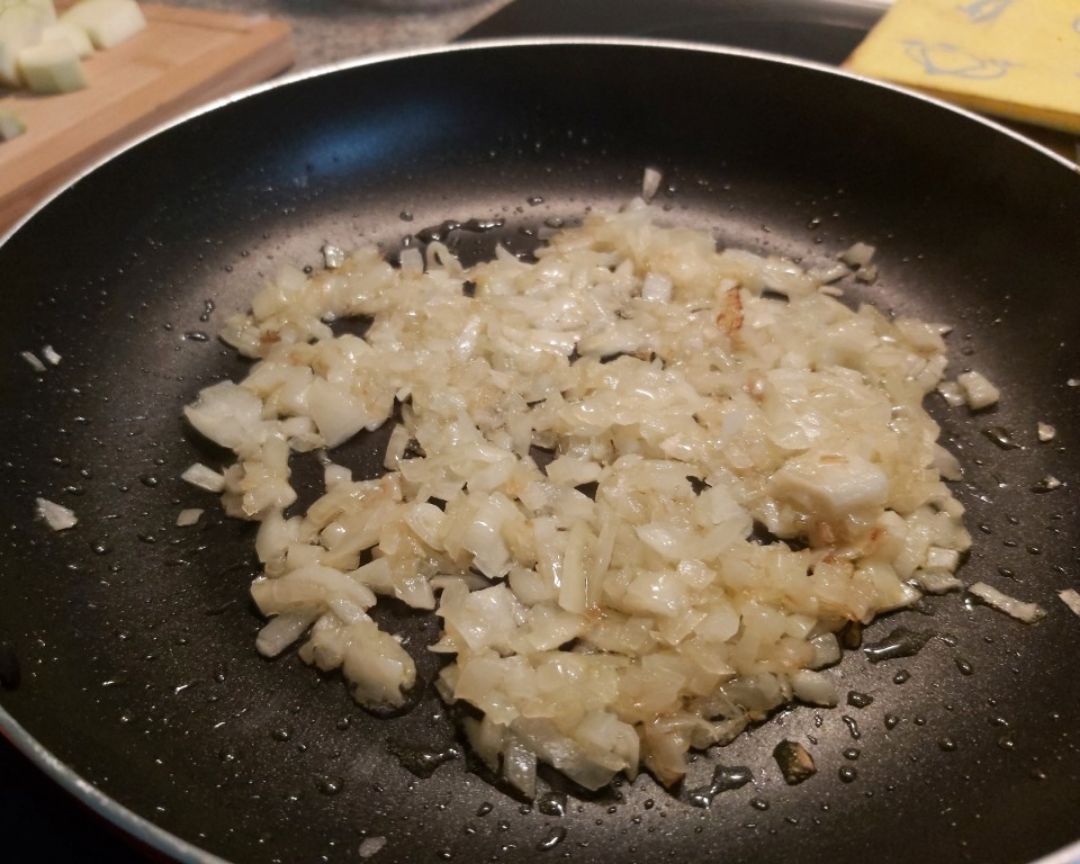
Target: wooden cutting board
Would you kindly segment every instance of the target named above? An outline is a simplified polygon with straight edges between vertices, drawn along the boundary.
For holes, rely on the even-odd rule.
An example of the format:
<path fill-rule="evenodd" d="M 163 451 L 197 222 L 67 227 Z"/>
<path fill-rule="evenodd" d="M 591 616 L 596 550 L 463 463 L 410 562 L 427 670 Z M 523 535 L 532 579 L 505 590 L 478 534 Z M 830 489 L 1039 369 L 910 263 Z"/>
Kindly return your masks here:
<path fill-rule="evenodd" d="M 89 87 L 73 93 L 45 96 L 0 90 L 0 108 L 13 110 L 28 126 L 26 134 L 0 144 L 0 235 L 45 196 L 89 164 L 140 133 L 208 101 L 265 80 L 293 65 L 289 26 L 283 21 L 162 5 L 141 4 L 149 26 L 126 43 L 91 56 L 83 63 Z"/>

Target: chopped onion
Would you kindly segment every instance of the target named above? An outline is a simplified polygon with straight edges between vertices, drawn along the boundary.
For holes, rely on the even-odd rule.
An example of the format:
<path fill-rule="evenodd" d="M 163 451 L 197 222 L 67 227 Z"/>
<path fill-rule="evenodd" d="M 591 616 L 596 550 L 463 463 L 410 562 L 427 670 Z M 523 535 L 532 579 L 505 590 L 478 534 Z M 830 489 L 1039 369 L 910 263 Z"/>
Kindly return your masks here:
<path fill-rule="evenodd" d="M 536 754 L 515 736 L 511 738 L 510 743 L 505 746 L 503 760 L 503 775 L 509 783 L 528 798 L 534 798 L 536 791 L 536 773 L 537 765 Z"/>
<path fill-rule="evenodd" d="M 194 463 L 181 474 L 181 479 L 199 488 L 215 493 L 222 492 L 225 488 L 226 483 L 224 475 L 217 472 L 202 463 Z"/>
<path fill-rule="evenodd" d="M 42 349 L 41 354 L 48 363 L 54 366 L 58 365 L 62 359 L 61 355 L 50 345 L 45 345 Z"/>
<path fill-rule="evenodd" d="M 421 275 L 424 271 L 424 264 L 423 257 L 419 249 L 411 248 L 407 248 L 402 251 L 400 255 L 400 266 L 403 273 L 414 275 Z"/>
<path fill-rule="evenodd" d="M 862 242 L 856 242 L 838 256 L 840 260 L 854 268 L 864 268 L 868 266 L 876 252 L 876 247 Z"/>
<path fill-rule="evenodd" d="M 199 393 L 197 401 L 185 408 L 185 414 L 189 422 L 203 435 L 221 446 L 235 450 L 245 450 L 261 443 L 266 434 L 265 425 L 262 419 L 262 402 L 253 392 L 226 380 L 205 389 Z"/>
<path fill-rule="evenodd" d="M 646 202 L 650 202 L 655 196 L 659 188 L 662 178 L 661 172 L 651 167 L 646 167 L 643 176 L 641 197 Z"/>
<path fill-rule="evenodd" d="M 960 559 L 959 552 L 955 549 L 932 546 L 928 549 L 925 565 L 926 569 L 944 571 L 952 573 L 958 568 Z"/>
<path fill-rule="evenodd" d="M 643 198 L 616 213 L 590 212 L 578 226 L 551 231 L 528 262 L 497 246 L 494 259 L 465 267 L 444 243 L 404 249 L 395 268 L 370 244 L 342 256 L 324 246 L 327 269 L 310 275 L 285 266 L 254 296 L 250 313 L 230 319 L 223 337 L 255 362 L 244 381 L 213 384 L 185 412 L 195 429 L 237 454 L 223 475 L 195 465 L 184 479 L 220 492 L 227 514 L 259 522 L 254 550 L 263 568 L 250 593 L 268 622 L 258 637 L 258 650 L 272 656 L 297 641 L 299 658 L 324 670 L 340 669 L 363 705 L 400 706 L 417 678 L 411 643 L 382 628 L 368 613 L 382 596 L 436 613 L 442 631 L 432 650 L 447 657 L 436 686 L 444 701 L 469 703 L 465 732 L 476 756 L 526 796 L 533 796 L 540 761 L 590 790 L 646 768 L 667 785 L 686 776 L 689 751 L 725 743 L 793 698 L 820 705 L 837 704 L 837 683 L 816 671 L 842 659 L 836 631 L 914 602 L 921 594 L 960 587 L 954 572 L 971 543 L 960 504 L 941 480 L 960 478 L 959 461 L 936 443 L 940 430 L 921 403 L 941 383 L 947 362 L 941 326 L 842 305 L 823 282 L 851 272 L 841 264 L 810 274 L 791 260 L 733 249 L 719 251 L 707 232 L 657 226 Z M 379 480 L 357 480 L 325 452 L 388 422 Z M 291 453 L 317 451 L 326 489 L 304 512 L 285 517 L 298 495 L 289 478 Z M 327 322 L 358 317 L 370 319 L 362 336 L 333 333 Z M 873 249 L 858 243 L 845 258 L 865 279 Z M 656 195 L 663 177 L 653 168 L 643 178 L 644 199 Z"/>
<path fill-rule="evenodd" d="M 73 511 L 67 508 L 39 496 L 36 500 L 37 515 L 44 520 L 50 529 L 57 532 L 72 528 L 77 524 L 78 520 Z"/>
<path fill-rule="evenodd" d="M 1037 425 L 1037 435 L 1040 442 L 1045 443 L 1053 440 L 1057 436 L 1056 428 L 1052 425 L 1040 421 Z"/>
<path fill-rule="evenodd" d="M 938 385 L 937 390 L 945 400 L 951 407 L 958 407 L 964 404 L 966 400 L 963 390 L 959 384 L 953 381 L 943 381 Z"/>
<path fill-rule="evenodd" d="M 1066 589 L 1058 592 L 1059 598 L 1066 604 L 1071 611 L 1080 617 L 1080 593 L 1073 589 Z"/>
<path fill-rule="evenodd" d="M 963 588 L 963 583 L 949 571 L 920 569 L 915 571 L 913 578 L 915 582 L 922 591 L 931 594 L 943 594 Z"/>
<path fill-rule="evenodd" d="M 982 410 L 994 404 L 999 400 L 1000 392 L 987 378 L 977 371 L 971 371 L 957 376 L 957 382 L 964 394 L 968 406 L 974 411 Z"/>
<path fill-rule="evenodd" d="M 828 285 L 848 275 L 849 271 L 843 264 L 834 262 L 818 268 L 811 269 L 807 275 L 822 285 Z"/>
<path fill-rule="evenodd" d="M 1053 475 L 1048 475 L 1044 476 L 1034 488 L 1034 491 L 1041 492 L 1047 492 L 1059 488 L 1063 485 L 1063 481 Z"/>
<path fill-rule="evenodd" d="M 189 508 L 181 510 L 177 517 L 176 524 L 179 527 L 188 527 L 197 523 L 205 510 L 198 508 Z"/>
<path fill-rule="evenodd" d="M 14 112 L 6 108 L 0 110 L 0 142 L 11 140 L 24 134 L 27 129 L 25 122 Z M 7 65 L 9 72 L 9 76 L 14 70 L 14 64 L 9 60 Z"/>
<path fill-rule="evenodd" d="M 809 668 L 816 670 L 824 668 L 838 663 L 841 658 L 841 647 L 834 633 L 826 633 L 813 638 L 810 642 L 813 652 L 813 658 Z"/>
<path fill-rule="evenodd" d="M 962 467 L 954 454 L 939 445 L 935 445 L 934 454 L 934 466 L 943 479 L 951 481 L 960 481 L 963 477 L 963 472 Z"/>
<path fill-rule="evenodd" d="M 878 268 L 872 265 L 859 266 L 855 273 L 855 279 L 859 282 L 866 284 L 872 284 L 878 279 Z"/>
<path fill-rule="evenodd" d="M 386 837 L 380 835 L 366 838 L 359 844 L 358 855 L 361 859 L 366 859 L 373 856 L 383 849 L 386 845 L 387 841 Z"/>
<path fill-rule="evenodd" d="M 642 299 L 652 301 L 665 303 L 670 302 L 673 292 L 673 286 L 670 280 L 663 276 L 651 273 L 648 273 L 643 281 L 641 293 Z"/>
<path fill-rule="evenodd" d="M 303 612 L 286 612 L 272 618 L 260 631 L 256 640 L 256 647 L 260 654 L 267 657 L 275 657 L 283 651 L 303 634 L 318 616 L 317 612 L 305 611 Z"/>
<path fill-rule="evenodd" d="M 837 704 L 839 700 L 839 696 L 836 685 L 830 678 L 816 671 L 802 670 L 791 676 L 791 681 L 794 694 L 799 700 L 811 704 L 831 707 Z"/>
<path fill-rule="evenodd" d="M 968 587 L 968 591 L 990 606 L 1028 624 L 1034 623 L 1046 615 L 1045 610 L 1035 603 L 1022 601 L 1010 596 L 983 582 L 976 582 Z"/>
<path fill-rule="evenodd" d="M 330 243 L 326 243 L 322 248 L 322 253 L 325 267 L 330 270 L 336 270 L 343 266 L 346 257 L 344 251 Z"/>
<path fill-rule="evenodd" d="M 36 373 L 42 373 L 46 371 L 46 367 L 36 355 L 29 351 L 21 351 L 20 355 L 33 369 Z"/>

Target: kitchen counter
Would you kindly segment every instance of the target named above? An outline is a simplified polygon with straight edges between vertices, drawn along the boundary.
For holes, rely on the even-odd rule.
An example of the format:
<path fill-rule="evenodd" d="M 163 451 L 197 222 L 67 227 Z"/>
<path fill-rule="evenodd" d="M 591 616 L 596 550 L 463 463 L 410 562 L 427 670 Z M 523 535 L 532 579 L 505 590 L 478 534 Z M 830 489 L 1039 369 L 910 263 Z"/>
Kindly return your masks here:
<path fill-rule="evenodd" d="M 507 4 L 509 0 L 369 0 L 168 0 L 174 5 L 276 17 L 292 24 L 296 61 L 294 72 L 380 51 L 445 44 Z"/>

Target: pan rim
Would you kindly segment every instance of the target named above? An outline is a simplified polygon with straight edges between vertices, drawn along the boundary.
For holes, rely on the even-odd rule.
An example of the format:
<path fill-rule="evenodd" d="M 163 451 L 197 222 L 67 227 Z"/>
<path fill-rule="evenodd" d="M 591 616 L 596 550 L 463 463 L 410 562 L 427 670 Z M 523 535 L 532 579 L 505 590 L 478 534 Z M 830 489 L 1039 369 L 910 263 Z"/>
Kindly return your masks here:
<path fill-rule="evenodd" d="M 629 37 L 545 37 L 541 36 L 475 40 L 447 45 L 380 52 L 315 67 L 280 77 L 213 100 L 164 122 L 117 146 L 73 175 L 39 202 L 0 236 L 0 249 L 27 223 L 54 200 L 91 173 L 126 152 L 178 125 L 226 106 L 271 90 L 330 74 L 368 66 L 419 57 L 516 47 L 583 46 L 587 45 L 675 50 L 706 54 L 742 57 L 806 69 L 893 92 L 963 117 L 1005 136 L 1056 162 L 1074 174 L 1080 175 L 1080 165 L 998 121 L 916 89 L 876 79 L 839 67 L 773 52 L 683 40 Z"/>
<path fill-rule="evenodd" d="M 421 57 L 510 48 L 603 46 L 669 50 L 740 57 L 791 66 L 855 81 L 902 95 L 956 114 L 1006 136 L 1080 176 L 1080 165 L 997 121 L 925 93 L 895 83 L 880 81 L 837 67 L 770 52 L 681 40 L 626 37 L 522 37 L 503 39 L 485 39 L 447 45 L 375 53 L 289 74 L 211 101 L 163 123 L 118 146 L 75 174 L 41 201 L 0 236 L 0 249 L 42 210 L 88 175 L 140 144 L 190 120 L 261 93 L 303 81 L 363 67 Z M 0 735 L 63 790 L 133 839 L 184 864 L 231 864 L 226 860 L 162 828 L 109 796 L 71 768 L 32 736 L 1 704 Z M 1080 838 L 1034 861 L 1029 864 L 1073 864 L 1080 859 Z"/>

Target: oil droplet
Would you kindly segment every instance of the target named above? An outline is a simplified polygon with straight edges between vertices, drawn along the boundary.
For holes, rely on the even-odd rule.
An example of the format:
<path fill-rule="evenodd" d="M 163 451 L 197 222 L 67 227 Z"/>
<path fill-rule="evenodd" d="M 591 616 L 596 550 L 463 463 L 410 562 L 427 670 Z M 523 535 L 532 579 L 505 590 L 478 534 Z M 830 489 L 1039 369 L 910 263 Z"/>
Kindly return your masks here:
<path fill-rule="evenodd" d="M 909 671 L 905 669 L 901 669 L 894 675 L 893 680 L 894 684 L 901 685 L 910 680 L 911 675 Z"/>
<path fill-rule="evenodd" d="M 998 739 L 998 746 L 1004 750 L 1011 751 L 1015 749 L 1016 745 L 1015 739 L 1010 735 L 1005 735 Z"/>
<path fill-rule="evenodd" d="M 324 777 L 317 780 L 316 787 L 321 794 L 328 796 L 334 796 L 340 793 L 344 784 L 340 779 L 328 778 Z"/>
<path fill-rule="evenodd" d="M 955 659 L 955 663 L 958 669 L 963 675 L 968 676 L 972 675 L 974 672 L 974 668 L 970 662 L 963 658 L 957 657 Z"/>
<path fill-rule="evenodd" d="M 537 808 L 540 813 L 549 816 L 560 817 L 564 816 L 566 811 L 567 797 L 564 793 L 550 792 L 546 792 L 537 799 Z"/>
<path fill-rule="evenodd" d="M 537 843 L 536 848 L 539 851 L 548 851 L 554 849 L 566 839 L 567 831 L 565 827 L 559 826 L 554 829 L 547 835 Z"/>
<path fill-rule="evenodd" d="M 1014 440 L 1009 430 L 1001 426 L 994 426 L 983 430 L 983 434 L 996 444 L 1000 448 L 1005 450 L 1022 449 L 1021 445 Z"/>
<path fill-rule="evenodd" d="M 857 770 L 852 766 L 844 766 L 839 769 L 838 774 L 840 780 L 845 783 L 850 783 L 857 779 Z"/>
<path fill-rule="evenodd" d="M 158 478 L 152 475 L 145 475 L 140 478 L 140 482 L 145 486 L 149 488 L 156 488 L 159 484 Z"/>
<path fill-rule="evenodd" d="M 945 752 L 952 752 L 956 751 L 957 747 L 955 740 L 949 737 L 944 737 L 938 741 L 938 745 L 941 750 Z"/>
<path fill-rule="evenodd" d="M 853 690 L 848 692 L 847 697 L 847 704 L 858 709 L 864 709 L 874 702 L 874 698 L 867 694 Z"/>
<path fill-rule="evenodd" d="M 188 341 L 203 343 L 208 342 L 210 338 L 206 332 L 199 330 L 189 331 L 184 333 L 184 339 Z"/>
<path fill-rule="evenodd" d="M 859 758 L 861 751 L 857 748 L 847 748 L 842 752 L 842 756 L 849 761 L 854 761 Z"/>
<path fill-rule="evenodd" d="M 893 714 L 886 714 L 883 719 L 884 720 L 884 724 L 887 730 L 893 730 L 900 722 L 901 718 Z"/>
<path fill-rule="evenodd" d="M 483 817 L 492 812 L 494 805 L 490 802 L 483 802 L 478 808 L 476 812 L 476 817 Z"/>
<path fill-rule="evenodd" d="M 752 772 L 748 768 L 740 766 L 734 767 L 721 766 L 716 767 L 710 783 L 706 786 L 688 791 L 687 796 L 688 802 L 693 806 L 704 808 L 708 808 L 717 795 L 740 788 L 752 781 Z M 650 799 L 645 802 L 646 809 L 651 809 L 655 802 Z"/>
<path fill-rule="evenodd" d="M 853 739 L 858 740 L 861 738 L 861 733 L 859 729 L 857 721 L 849 715 L 843 715 L 841 719 L 847 727 L 850 734 Z"/>
<path fill-rule="evenodd" d="M 111 551 L 111 547 L 106 543 L 102 541 L 92 543 L 91 550 L 98 555 L 106 555 Z"/>
<path fill-rule="evenodd" d="M 768 810 L 770 805 L 766 800 L 759 798 L 752 798 L 750 804 L 755 810 L 764 811 Z"/>
<path fill-rule="evenodd" d="M 880 641 L 866 646 L 862 649 L 872 664 L 887 660 L 908 657 L 915 655 L 924 647 L 933 634 L 929 631 L 910 629 L 902 626 L 893 630 Z"/>
<path fill-rule="evenodd" d="M 913 718 L 914 725 L 919 726 L 925 726 L 927 722 L 926 718 L 922 716 L 917 716 Z"/>
<path fill-rule="evenodd" d="M 393 750 L 401 765 L 414 775 L 422 779 L 430 778 L 440 766 L 455 759 L 460 755 L 458 749 L 452 746 L 441 750 L 430 750 L 406 747 L 398 747 Z"/>
<path fill-rule="evenodd" d="M 282 727 L 273 730 L 271 733 L 271 737 L 276 741 L 283 742 L 290 740 L 291 736 L 291 733 L 289 729 Z"/>
<path fill-rule="evenodd" d="M 414 217 L 411 211 L 406 210 L 402 210 L 399 214 L 399 220 L 406 222 L 412 222 Z"/>

